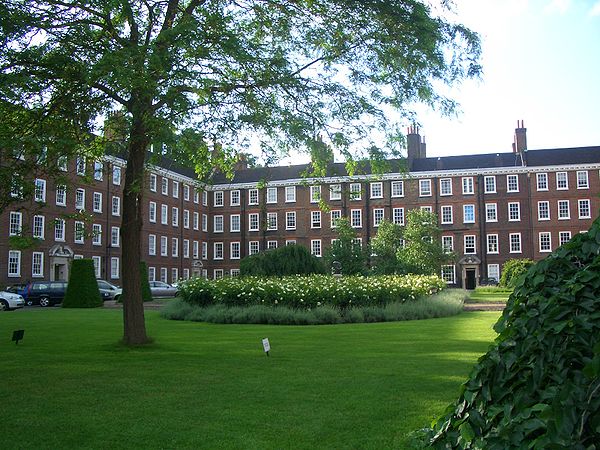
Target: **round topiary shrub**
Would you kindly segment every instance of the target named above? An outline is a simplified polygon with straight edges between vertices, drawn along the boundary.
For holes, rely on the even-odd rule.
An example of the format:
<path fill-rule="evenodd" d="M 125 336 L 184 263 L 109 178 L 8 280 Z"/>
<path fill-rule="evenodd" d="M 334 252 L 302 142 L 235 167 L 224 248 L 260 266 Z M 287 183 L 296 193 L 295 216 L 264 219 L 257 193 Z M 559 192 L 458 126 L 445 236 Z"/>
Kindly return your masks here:
<path fill-rule="evenodd" d="M 64 298 L 62 303 L 62 307 L 67 308 L 93 308 L 103 306 L 103 301 L 101 297 L 96 279 L 94 265 L 92 259 L 77 259 L 72 262 L 69 280 Z"/>
<path fill-rule="evenodd" d="M 307 248 L 301 245 L 286 245 L 286 246 L 262 252 L 243 258 L 240 262 L 240 276 L 274 276 L 297 275 L 320 274 L 326 273 L 326 269 L 320 259 L 311 254 Z"/>
<path fill-rule="evenodd" d="M 534 261 L 530 259 L 509 259 L 503 264 L 502 269 L 502 274 L 499 283 L 500 287 L 507 287 L 509 288 L 514 287 L 519 277 L 526 273 L 529 268 L 534 264 Z"/>
<path fill-rule="evenodd" d="M 498 450 L 522 448 L 543 449 L 599 449 L 600 436 L 600 218 L 593 225 L 589 232 L 579 234 L 548 257 L 529 268 L 526 277 L 520 278 L 495 329 L 499 334 L 493 347 L 480 360 L 463 386 L 458 400 L 447 409 L 446 414 L 429 430 L 425 432 L 426 443 L 436 449 L 477 449 Z"/>

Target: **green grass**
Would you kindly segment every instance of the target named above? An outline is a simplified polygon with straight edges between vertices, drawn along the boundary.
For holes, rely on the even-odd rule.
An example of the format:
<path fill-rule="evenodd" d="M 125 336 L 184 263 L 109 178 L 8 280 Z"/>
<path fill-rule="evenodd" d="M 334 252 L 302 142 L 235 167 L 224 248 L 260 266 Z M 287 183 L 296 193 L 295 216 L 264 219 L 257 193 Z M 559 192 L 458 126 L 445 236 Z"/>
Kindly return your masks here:
<path fill-rule="evenodd" d="M 465 302 L 468 303 L 506 303 L 512 291 L 512 290 L 504 288 L 490 287 L 486 287 L 482 288 L 478 288 L 473 291 Z"/>
<path fill-rule="evenodd" d="M 491 327 L 500 313 L 466 313 L 449 318 L 405 322 L 319 326 L 220 325 L 163 320 L 157 311 L 146 311 L 147 328 L 156 343 L 146 348 L 129 349 L 117 344 L 123 323 L 120 309 L 72 310 L 53 308 L 2 313 L 0 319 L 0 406 L 0 433 L 3 448 L 111 448 L 296 449 L 401 449 L 407 446 L 407 433 L 430 424 L 458 394 L 459 388 L 477 359 L 496 336 Z M 25 338 L 18 346 L 10 342 L 11 330 L 25 328 Z M 272 349 L 270 358 L 263 353 L 260 339 L 269 337 Z"/>

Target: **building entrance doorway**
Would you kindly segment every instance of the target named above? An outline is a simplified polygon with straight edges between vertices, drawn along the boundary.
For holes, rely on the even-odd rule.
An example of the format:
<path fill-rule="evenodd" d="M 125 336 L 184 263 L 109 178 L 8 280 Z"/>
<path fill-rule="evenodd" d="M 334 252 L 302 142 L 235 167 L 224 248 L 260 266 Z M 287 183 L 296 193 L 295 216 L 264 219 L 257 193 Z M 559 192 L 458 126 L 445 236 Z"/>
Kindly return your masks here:
<path fill-rule="evenodd" d="M 474 290 L 476 287 L 476 269 L 465 269 L 465 289 L 470 290 Z"/>
<path fill-rule="evenodd" d="M 54 245 L 49 251 L 50 277 L 50 281 L 68 281 L 70 264 L 74 256 L 74 252 L 68 246 L 62 245 Z"/>

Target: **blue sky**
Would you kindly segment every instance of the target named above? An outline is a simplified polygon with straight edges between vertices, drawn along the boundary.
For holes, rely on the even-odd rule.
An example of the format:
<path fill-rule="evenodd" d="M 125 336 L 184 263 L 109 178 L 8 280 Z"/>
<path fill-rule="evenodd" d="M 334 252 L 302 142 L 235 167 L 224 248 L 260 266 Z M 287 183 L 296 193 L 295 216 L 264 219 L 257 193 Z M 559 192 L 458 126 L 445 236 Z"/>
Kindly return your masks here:
<path fill-rule="evenodd" d="M 421 134 L 426 137 L 428 156 L 440 156 L 511 151 L 512 139 L 517 120 L 524 120 L 530 149 L 600 145 L 600 0 L 455 0 L 456 21 L 463 23 L 481 35 L 484 73 L 481 81 L 469 80 L 449 94 L 460 102 L 462 113 L 452 118 L 444 118 L 434 111 L 421 110 L 418 117 L 421 127 Z"/>

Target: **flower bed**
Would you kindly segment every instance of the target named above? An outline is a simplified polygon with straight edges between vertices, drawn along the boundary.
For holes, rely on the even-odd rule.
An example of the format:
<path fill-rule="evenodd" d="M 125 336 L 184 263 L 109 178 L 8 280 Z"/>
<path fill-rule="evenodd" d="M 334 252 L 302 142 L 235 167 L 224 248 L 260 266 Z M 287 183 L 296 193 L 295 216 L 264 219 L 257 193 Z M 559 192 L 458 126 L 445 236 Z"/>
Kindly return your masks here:
<path fill-rule="evenodd" d="M 214 281 L 198 278 L 187 281 L 180 287 L 180 294 L 184 301 L 192 305 L 205 306 L 213 305 L 240 306 L 262 305 L 271 306 L 279 305 L 299 309 L 310 309 L 325 305 L 345 309 L 349 307 L 380 306 L 395 302 L 413 301 L 424 295 L 428 295 L 444 288 L 446 283 L 438 277 L 418 275 L 365 277 L 349 276 L 338 279 L 324 275 L 300 276 L 277 278 L 257 278 L 253 277 L 235 278 L 227 278 Z"/>

